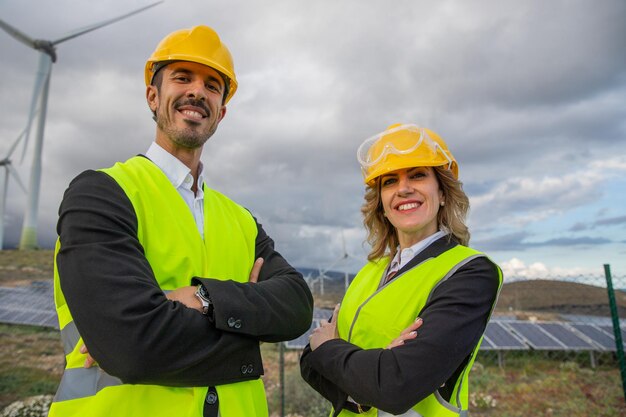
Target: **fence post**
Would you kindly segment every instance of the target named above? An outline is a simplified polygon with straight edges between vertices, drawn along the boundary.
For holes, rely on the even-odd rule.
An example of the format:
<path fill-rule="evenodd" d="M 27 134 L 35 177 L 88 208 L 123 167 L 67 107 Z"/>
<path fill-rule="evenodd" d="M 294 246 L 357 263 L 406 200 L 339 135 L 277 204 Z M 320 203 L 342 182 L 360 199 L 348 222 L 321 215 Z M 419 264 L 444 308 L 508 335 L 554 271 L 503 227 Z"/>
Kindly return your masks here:
<path fill-rule="evenodd" d="M 609 264 L 604 264 L 605 278 L 606 278 L 608 295 L 613 327 L 616 346 L 616 350 L 619 363 L 625 400 L 626 400 L 626 363 L 624 355 L 623 343 L 619 321 L 619 316 L 614 292 Z"/>
<path fill-rule="evenodd" d="M 285 349 L 284 342 L 279 342 L 279 373 L 280 395 L 280 417 L 284 417 L 285 415 L 285 370 L 284 353 Z"/>

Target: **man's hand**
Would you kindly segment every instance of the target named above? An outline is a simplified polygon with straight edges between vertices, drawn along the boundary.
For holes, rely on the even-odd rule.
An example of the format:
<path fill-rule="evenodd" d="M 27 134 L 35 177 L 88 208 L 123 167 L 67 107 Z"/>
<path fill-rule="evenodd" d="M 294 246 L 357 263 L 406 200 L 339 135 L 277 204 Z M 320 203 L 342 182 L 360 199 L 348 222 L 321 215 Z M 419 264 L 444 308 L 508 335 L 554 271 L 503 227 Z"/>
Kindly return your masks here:
<path fill-rule="evenodd" d="M 200 312 L 202 312 L 202 304 L 195 294 L 196 290 L 196 286 L 185 286 L 169 292 L 165 296 L 172 301 L 177 301 L 185 305 L 186 307 L 198 310 Z M 258 258 L 254 263 L 249 278 L 249 282 L 256 283 L 263 263 L 263 258 Z"/>
<path fill-rule="evenodd" d="M 82 345 L 79 350 L 81 354 L 86 354 L 87 356 L 84 363 L 83 367 L 85 368 L 89 368 L 96 364 L 96 362 L 94 358 L 88 353 L 88 348 L 84 345 Z"/>
<path fill-rule="evenodd" d="M 417 335 L 417 329 L 423 324 L 423 320 L 421 318 L 417 318 L 414 323 L 413 323 L 403 330 L 400 334 L 400 336 L 393 340 L 385 349 L 391 349 L 395 347 L 400 346 L 404 344 L 405 340 L 415 339 Z"/>
<path fill-rule="evenodd" d="M 189 308 L 195 309 L 202 313 L 202 304 L 195 294 L 196 290 L 196 286 L 185 286 L 169 292 L 165 296 L 172 301 L 177 301 Z M 257 258 L 254 263 L 249 278 L 249 283 L 257 283 L 259 275 L 264 262 L 263 258 Z M 95 359 L 89 354 L 86 346 L 83 344 L 80 348 L 80 352 L 87 355 L 84 364 L 84 368 L 89 368 L 97 364 L 96 363 Z"/>
<path fill-rule="evenodd" d="M 196 290 L 196 286 L 185 286 L 169 292 L 166 295 L 167 298 L 172 301 L 177 301 L 189 308 L 195 309 L 202 313 L 202 305 L 199 299 L 195 294 Z"/>
<path fill-rule="evenodd" d="M 314 350 L 322 344 L 329 340 L 339 338 L 337 327 L 337 319 L 339 312 L 340 304 L 336 304 L 332 317 L 330 322 L 322 322 L 319 328 L 314 329 L 312 333 L 309 338 L 309 343 L 312 351 Z"/>

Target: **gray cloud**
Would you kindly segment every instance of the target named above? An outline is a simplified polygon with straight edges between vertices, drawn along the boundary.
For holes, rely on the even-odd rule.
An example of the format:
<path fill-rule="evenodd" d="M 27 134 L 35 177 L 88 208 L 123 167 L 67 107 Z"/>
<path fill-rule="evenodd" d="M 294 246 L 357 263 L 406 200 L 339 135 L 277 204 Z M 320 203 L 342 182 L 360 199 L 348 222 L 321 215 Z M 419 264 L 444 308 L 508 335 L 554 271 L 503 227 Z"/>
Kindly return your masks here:
<path fill-rule="evenodd" d="M 103 167 L 146 150 L 155 132 L 144 99 L 143 66 L 149 53 L 166 32 L 204 22 L 216 28 L 234 55 L 240 87 L 218 131 L 206 147 L 203 158 L 210 184 L 250 208 L 269 228 L 280 251 L 304 267 L 330 261 L 338 250 L 341 230 L 348 231 L 348 245 L 362 260 L 365 254 L 359 209 L 364 189 L 355 157 L 356 148 L 364 139 L 397 122 L 417 122 L 433 128 L 447 140 L 460 164 L 461 176 L 473 204 L 470 222 L 481 250 L 530 250 L 537 237 L 528 227 L 601 199 L 607 191 L 597 185 L 611 178 L 607 173 L 590 179 L 585 170 L 592 161 L 623 154 L 626 147 L 626 56 L 622 50 L 626 32 L 626 4 L 618 0 L 593 3 L 583 1 L 525 2 L 512 5 L 492 0 L 460 2 L 371 1 L 257 2 L 238 0 L 216 4 L 198 0 L 167 1 L 151 10 L 58 46 L 59 59 L 53 70 L 46 133 L 40 216 L 40 241 L 49 247 L 55 239 L 56 210 L 68 181 L 84 169 Z M 147 1 L 55 2 L 6 0 L 0 3 L 1 18 L 36 37 L 54 38 L 69 31 L 144 5 Z M 0 69 L 0 156 L 24 126 L 38 55 L 0 32 L 0 49 L 7 58 Z M 12 184 L 6 219 L 8 243 L 17 243 L 25 198 Z M 27 181 L 31 150 L 19 168 L 23 179 Z M 557 246 L 567 245 L 566 240 L 538 238 Z M 584 218 L 579 224 L 591 224 L 598 219 Z M 567 236 L 567 225 L 554 236 Z"/>
<path fill-rule="evenodd" d="M 553 247 L 586 247 L 599 246 L 618 243 L 606 238 L 588 237 L 564 237 L 540 241 L 528 241 L 530 235 L 520 232 L 507 235 L 494 237 L 490 239 L 473 241 L 472 245 L 481 250 L 498 252 L 505 251 L 525 251 L 536 248 Z"/>
<path fill-rule="evenodd" d="M 577 223 L 568 230 L 572 231 L 580 231 L 594 229 L 600 226 L 605 226 L 626 225 L 626 216 L 619 216 L 615 217 L 605 218 L 597 220 L 590 224 L 582 223 Z"/>

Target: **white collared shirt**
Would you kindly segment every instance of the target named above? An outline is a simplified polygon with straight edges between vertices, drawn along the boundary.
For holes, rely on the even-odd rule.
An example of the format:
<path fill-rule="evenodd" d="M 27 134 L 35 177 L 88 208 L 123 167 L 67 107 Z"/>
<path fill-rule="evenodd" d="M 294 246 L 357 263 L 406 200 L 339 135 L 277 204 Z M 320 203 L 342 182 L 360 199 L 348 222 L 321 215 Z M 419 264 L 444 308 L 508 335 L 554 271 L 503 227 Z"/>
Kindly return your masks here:
<path fill-rule="evenodd" d="M 420 241 L 408 248 L 397 251 L 392 261 L 385 277 L 392 273 L 394 274 L 402 268 L 413 258 L 432 243 L 447 234 L 445 231 L 439 231 Z"/>
<path fill-rule="evenodd" d="M 181 196 L 191 211 L 200 235 L 204 238 L 204 224 L 203 207 L 204 201 L 203 182 L 203 165 L 200 161 L 198 172 L 197 190 L 196 194 L 191 190 L 194 180 L 191 171 L 186 165 L 155 142 L 153 141 L 145 155 L 162 170 Z"/>

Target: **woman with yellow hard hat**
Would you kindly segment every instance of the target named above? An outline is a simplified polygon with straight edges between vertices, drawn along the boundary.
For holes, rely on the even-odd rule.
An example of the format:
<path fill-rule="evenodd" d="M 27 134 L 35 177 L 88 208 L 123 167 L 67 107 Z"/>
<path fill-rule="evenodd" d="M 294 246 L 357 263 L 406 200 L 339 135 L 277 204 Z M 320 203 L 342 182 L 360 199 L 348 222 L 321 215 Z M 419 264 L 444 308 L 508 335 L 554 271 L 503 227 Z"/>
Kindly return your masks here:
<path fill-rule="evenodd" d="M 301 359 L 301 374 L 307 382 L 333 404 L 333 416 L 401 416 L 448 417 L 468 415 L 468 377 L 501 286 L 502 276 L 498 266 L 481 253 L 468 247 L 469 232 L 465 222 L 469 201 L 458 178 L 458 164 L 444 141 L 431 130 L 410 124 L 391 126 L 385 131 L 366 140 L 357 151 L 367 189 L 362 211 L 371 249 L 367 263 L 356 276 L 329 322 L 314 330 Z"/>

